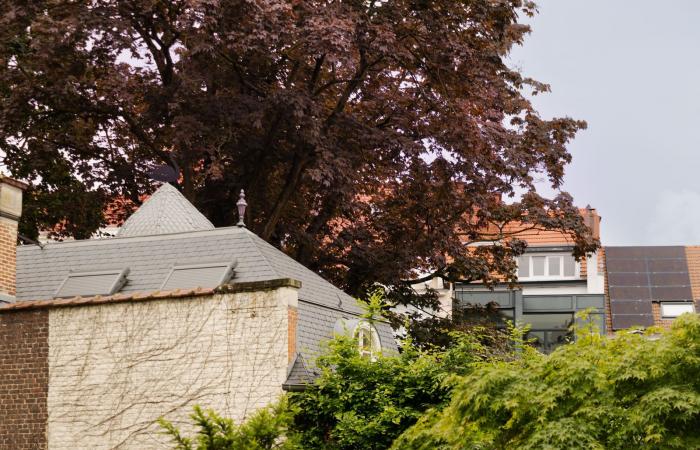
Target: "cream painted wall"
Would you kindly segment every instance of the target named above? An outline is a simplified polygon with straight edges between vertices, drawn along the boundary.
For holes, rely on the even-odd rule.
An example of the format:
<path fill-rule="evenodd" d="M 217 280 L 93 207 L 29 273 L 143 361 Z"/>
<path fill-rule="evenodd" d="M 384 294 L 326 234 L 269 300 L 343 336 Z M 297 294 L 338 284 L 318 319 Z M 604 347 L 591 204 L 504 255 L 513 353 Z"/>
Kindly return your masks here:
<path fill-rule="evenodd" d="M 276 400 L 282 392 L 281 387 L 286 378 L 288 365 L 288 306 L 296 307 L 297 290 L 285 286 L 275 290 L 178 299 L 141 301 L 78 307 L 51 309 L 49 316 L 49 360 L 48 431 L 49 449 L 143 449 L 170 448 L 156 421 L 161 415 L 186 429 L 194 404 L 213 409 L 225 416 L 240 420 L 255 410 Z"/>

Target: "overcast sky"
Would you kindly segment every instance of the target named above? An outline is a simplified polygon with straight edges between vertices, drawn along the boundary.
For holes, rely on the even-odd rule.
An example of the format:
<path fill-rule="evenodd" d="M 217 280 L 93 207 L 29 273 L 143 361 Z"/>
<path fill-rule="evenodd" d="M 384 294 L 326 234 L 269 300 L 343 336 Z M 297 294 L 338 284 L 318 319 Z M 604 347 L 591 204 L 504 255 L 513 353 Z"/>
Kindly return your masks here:
<path fill-rule="evenodd" d="M 665 2 L 646 0 L 538 0 L 540 14 L 531 21 L 533 31 L 522 48 L 516 48 L 510 60 L 526 75 L 551 85 L 552 93 L 534 98 L 537 108 L 545 118 L 566 115 L 588 121 L 588 129 L 580 133 L 571 146 L 573 162 L 568 169 L 564 188 L 572 194 L 578 205 L 596 207 L 603 218 L 601 228 L 603 245 L 629 245 L 700 244 L 700 73 L 700 0 L 672 0 Z"/>

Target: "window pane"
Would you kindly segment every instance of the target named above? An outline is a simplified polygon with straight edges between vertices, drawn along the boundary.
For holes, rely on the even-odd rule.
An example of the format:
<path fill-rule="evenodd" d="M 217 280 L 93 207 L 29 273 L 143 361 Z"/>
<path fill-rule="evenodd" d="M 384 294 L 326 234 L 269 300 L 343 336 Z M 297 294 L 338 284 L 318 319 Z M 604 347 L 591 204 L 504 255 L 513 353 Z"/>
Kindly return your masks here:
<path fill-rule="evenodd" d="M 533 256 L 532 259 L 532 276 L 544 276 L 544 270 L 546 257 L 542 256 Z"/>
<path fill-rule="evenodd" d="M 529 259 L 529 257 L 525 256 L 521 256 L 517 258 L 518 271 L 517 274 L 519 278 L 528 277 L 530 276 Z"/>
<path fill-rule="evenodd" d="M 531 324 L 532 330 L 563 329 L 567 329 L 573 323 L 574 317 L 573 313 L 552 313 L 546 314 L 523 314 L 523 322 Z"/>
<path fill-rule="evenodd" d="M 537 350 L 543 351 L 545 346 L 545 336 L 546 332 L 542 331 L 540 332 L 532 331 L 527 334 L 526 338 L 529 340 L 532 340 L 532 344 Z"/>
<path fill-rule="evenodd" d="M 495 323 L 498 329 L 505 329 L 507 323 L 512 323 L 514 320 L 514 309 L 499 309 L 498 314 L 495 318 Z"/>
<path fill-rule="evenodd" d="M 567 343 L 571 342 L 571 337 L 570 332 L 558 331 L 551 331 L 547 333 L 547 341 L 548 347 L 544 350 L 547 352 L 552 352 L 555 348 Z"/>
<path fill-rule="evenodd" d="M 694 308 L 692 303 L 680 304 L 665 304 L 661 303 L 661 313 L 662 317 L 677 317 L 684 313 L 694 313 Z"/>
<path fill-rule="evenodd" d="M 578 327 L 585 327 L 591 324 L 591 323 L 595 325 L 595 329 L 596 329 L 598 333 L 603 334 L 605 331 L 605 323 L 603 314 L 593 313 L 588 316 L 587 320 L 576 319 Z"/>
<path fill-rule="evenodd" d="M 548 259 L 548 267 L 549 273 L 548 271 L 549 276 L 560 276 L 561 272 L 561 256 L 550 256 Z"/>
<path fill-rule="evenodd" d="M 564 277 L 574 277 L 576 274 L 576 262 L 574 256 L 568 255 L 564 257 L 563 265 L 564 273 Z"/>
<path fill-rule="evenodd" d="M 528 340 L 531 340 L 532 345 L 541 352 L 546 353 L 550 353 L 558 347 L 571 341 L 571 337 L 570 332 L 564 331 L 531 331 L 526 336 Z"/>

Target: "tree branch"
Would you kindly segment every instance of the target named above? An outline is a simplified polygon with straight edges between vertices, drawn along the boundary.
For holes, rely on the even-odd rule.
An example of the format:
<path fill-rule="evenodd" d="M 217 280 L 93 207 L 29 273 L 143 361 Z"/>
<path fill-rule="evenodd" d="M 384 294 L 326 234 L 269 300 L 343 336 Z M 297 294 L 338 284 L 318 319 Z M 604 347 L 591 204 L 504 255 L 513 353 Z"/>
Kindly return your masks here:
<path fill-rule="evenodd" d="M 308 158 L 303 157 L 297 153 L 294 157 L 292 165 L 288 174 L 283 188 L 280 192 L 261 234 L 262 239 L 268 240 L 272 234 L 292 194 L 296 189 L 303 173 L 308 163 Z"/>

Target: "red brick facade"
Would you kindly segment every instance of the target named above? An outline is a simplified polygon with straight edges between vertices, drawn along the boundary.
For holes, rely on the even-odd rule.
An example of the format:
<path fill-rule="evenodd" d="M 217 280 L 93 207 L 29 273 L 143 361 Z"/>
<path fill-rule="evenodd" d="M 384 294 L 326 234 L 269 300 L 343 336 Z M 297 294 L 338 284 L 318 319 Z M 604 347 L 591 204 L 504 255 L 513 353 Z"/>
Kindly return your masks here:
<path fill-rule="evenodd" d="M 696 312 L 700 312 L 700 246 L 686 246 L 686 257 L 690 279 L 693 298 L 695 301 Z"/>
<path fill-rule="evenodd" d="M 16 263 L 16 256 L 17 234 L 18 222 L 22 212 L 22 193 L 28 186 L 23 183 L 5 176 L 0 173 L 0 300 L 5 301 L 12 300 L 16 293 L 16 277 L 15 273 Z"/>
<path fill-rule="evenodd" d="M 0 265 L 0 293 L 8 294 L 13 297 L 16 293 L 16 277 L 15 273 L 16 261 L 17 229 L 17 223 L 6 219 L 0 218 L 0 261 L 3 261 Z"/>
<path fill-rule="evenodd" d="M 298 313 L 297 307 L 289 307 L 288 310 L 288 359 L 290 363 L 293 361 L 297 350 L 296 348 Z"/>
<path fill-rule="evenodd" d="M 19 311 L 0 314 L 0 450 L 28 450 L 45 449 L 47 445 L 47 436 L 46 432 L 48 415 L 47 408 L 48 382 L 48 336 L 49 332 L 48 309 L 34 311 Z"/>
<path fill-rule="evenodd" d="M 666 319 L 662 318 L 661 313 L 661 304 L 658 302 L 654 302 L 652 305 L 652 312 L 654 320 L 654 325 L 659 326 L 666 329 L 670 328 L 673 323 L 674 319 Z"/>

